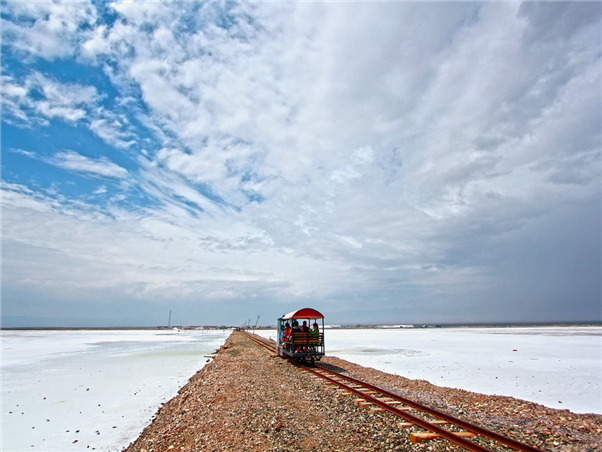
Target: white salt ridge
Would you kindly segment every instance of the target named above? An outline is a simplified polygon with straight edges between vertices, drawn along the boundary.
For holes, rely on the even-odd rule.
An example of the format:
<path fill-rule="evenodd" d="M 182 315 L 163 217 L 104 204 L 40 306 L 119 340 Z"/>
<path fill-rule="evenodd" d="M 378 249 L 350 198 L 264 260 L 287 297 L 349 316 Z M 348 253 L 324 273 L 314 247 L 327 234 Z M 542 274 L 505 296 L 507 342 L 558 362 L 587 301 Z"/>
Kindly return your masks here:
<path fill-rule="evenodd" d="M 414 379 L 426 380 L 439 386 L 455 388 L 491 395 L 510 396 L 559 409 L 566 409 L 578 413 L 602 413 L 602 327 L 535 327 L 513 328 L 473 328 L 357 329 L 327 330 L 326 335 L 326 353 L 368 367 Z M 262 336 L 275 338 L 275 331 L 259 331 Z"/>
<path fill-rule="evenodd" d="M 180 331 L 139 331 L 2 331 L 2 437 L 0 450 L 7 452 L 20 452 L 25 450 L 60 451 L 119 451 L 138 436 L 162 403 L 173 397 L 192 375 L 204 366 L 206 360 L 203 356 L 218 348 L 232 331 Z"/>

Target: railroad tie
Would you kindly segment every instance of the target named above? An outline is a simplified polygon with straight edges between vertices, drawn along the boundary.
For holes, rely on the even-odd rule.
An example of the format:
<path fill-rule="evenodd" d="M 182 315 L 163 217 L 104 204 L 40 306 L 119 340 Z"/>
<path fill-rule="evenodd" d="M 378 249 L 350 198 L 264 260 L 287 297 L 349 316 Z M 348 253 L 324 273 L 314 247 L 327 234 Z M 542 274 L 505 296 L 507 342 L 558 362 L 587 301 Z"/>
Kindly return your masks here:
<path fill-rule="evenodd" d="M 362 410 L 370 406 L 374 406 L 371 402 L 367 401 L 364 399 L 355 399 L 354 401 L 358 406 L 360 410 Z"/>
<path fill-rule="evenodd" d="M 365 389 L 358 389 L 358 391 L 364 394 L 369 394 L 367 395 L 374 394 L 379 394 L 379 392 L 373 390 Z"/>
<path fill-rule="evenodd" d="M 362 399 L 356 399 L 354 402 L 357 404 L 359 409 L 362 410 L 369 407 L 372 412 L 376 412 L 385 411 L 385 409 L 381 407 L 377 406 L 375 406 L 372 402 Z M 412 408 L 404 407 L 398 408 L 396 409 L 404 411 L 408 411 Z"/>
<path fill-rule="evenodd" d="M 414 423 L 410 422 L 402 422 L 404 423 L 400 423 L 397 425 L 401 428 L 409 428 L 415 425 Z M 445 425 L 449 424 L 449 422 L 441 420 L 437 420 L 433 421 L 429 421 L 430 424 L 441 425 Z"/>
<path fill-rule="evenodd" d="M 378 400 L 392 406 L 399 405 L 403 403 L 389 398 L 378 398 Z"/>
<path fill-rule="evenodd" d="M 439 438 L 440 434 L 428 432 L 423 433 L 410 433 L 410 440 L 412 444 L 414 444 Z M 456 435 L 464 438 L 473 437 L 477 436 L 474 432 L 463 431 L 461 432 L 451 432 Z"/>

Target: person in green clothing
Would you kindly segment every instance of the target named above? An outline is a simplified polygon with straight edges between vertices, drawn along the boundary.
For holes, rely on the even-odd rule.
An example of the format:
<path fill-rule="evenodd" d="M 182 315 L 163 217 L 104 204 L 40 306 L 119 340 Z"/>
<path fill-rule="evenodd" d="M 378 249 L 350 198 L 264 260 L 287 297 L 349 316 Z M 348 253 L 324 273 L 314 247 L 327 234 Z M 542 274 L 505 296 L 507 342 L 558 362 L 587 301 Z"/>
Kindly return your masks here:
<path fill-rule="evenodd" d="M 319 330 L 318 325 L 315 321 L 312 326 L 312 329 L 309 331 L 312 345 L 313 344 L 319 344 Z M 315 352 L 315 345 L 313 345 L 309 348 L 314 352 Z"/>

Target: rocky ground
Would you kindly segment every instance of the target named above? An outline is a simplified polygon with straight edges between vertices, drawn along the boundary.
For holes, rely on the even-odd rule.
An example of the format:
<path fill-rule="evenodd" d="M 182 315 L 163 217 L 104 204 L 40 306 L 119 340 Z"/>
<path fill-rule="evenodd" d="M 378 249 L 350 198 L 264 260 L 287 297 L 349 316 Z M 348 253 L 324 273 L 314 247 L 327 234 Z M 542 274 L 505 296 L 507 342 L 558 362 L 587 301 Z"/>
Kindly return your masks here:
<path fill-rule="evenodd" d="M 404 421 L 388 413 L 373 413 L 368 410 L 359 410 L 352 397 L 347 397 L 284 360 L 255 344 L 241 333 L 234 332 L 212 362 L 199 371 L 179 393 L 159 410 L 153 421 L 125 452 L 194 451 L 427 451 L 463 450 L 442 439 L 414 445 L 409 442 L 409 432 L 419 429 L 400 427 Z M 321 362 L 353 377 L 547 451 L 602 451 L 602 416 L 577 414 L 507 397 L 489 396 L 461 390 L 442 388 L 420 380 L 411 380 L 364 367 L 333 357 L 327 357 Z"/>

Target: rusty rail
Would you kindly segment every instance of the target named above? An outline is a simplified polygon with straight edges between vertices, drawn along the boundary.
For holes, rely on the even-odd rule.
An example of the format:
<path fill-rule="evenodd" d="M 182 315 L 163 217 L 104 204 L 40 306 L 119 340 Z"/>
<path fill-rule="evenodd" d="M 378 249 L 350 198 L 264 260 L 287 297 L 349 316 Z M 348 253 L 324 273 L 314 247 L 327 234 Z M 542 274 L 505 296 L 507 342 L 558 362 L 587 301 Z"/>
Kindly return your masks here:
<path fill-rule="evenodd" d="M 491 452 L 491 450 L 484 447 L 439 426 L 396 407 L 381 399 L 383 397 L 402 404 L 410 408 L 429 415 L 482 437 L 487 438 L 517 451 L 534 452 L 543 452 L 542 450 L 517 441 L 497 433 L 454 417 L 392 393 L 364 382 L 319 366 L 314 368 L 301 364 L 297 364 L 300 368 L 344 389 L 344 390 L 359 396 L 368 402 L 405 419 L 410 422 L 442 437 L 470 451 L 477 452 Z M 274 343 L 254 334 L 246 333 L 248 337 L 256 343 L 272 352 L 276 352 Z M 373 394 L 366 394 L 364 390 L 373 391 Z M 348 384 L 356 385 L 362 388 L 353 387 Z"/>

